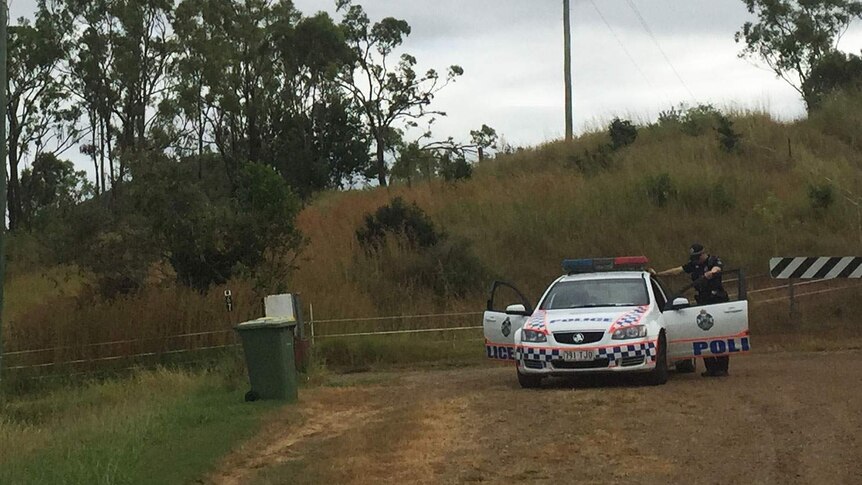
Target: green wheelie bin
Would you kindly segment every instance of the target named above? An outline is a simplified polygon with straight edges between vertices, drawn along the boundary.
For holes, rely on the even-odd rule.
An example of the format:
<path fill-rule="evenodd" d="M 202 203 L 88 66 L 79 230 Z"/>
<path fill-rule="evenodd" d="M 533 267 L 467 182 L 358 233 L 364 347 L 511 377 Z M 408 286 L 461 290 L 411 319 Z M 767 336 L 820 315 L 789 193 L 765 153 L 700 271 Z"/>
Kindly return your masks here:
<path fill-rule="evenodd" d="M 260 399 L 270 399 L 292 401 L 297 400 L 297 372 L 295 362 L 294 336 L 297 322 L 294 318 L 272 317 L 265 317 L 238 324 L 235 329 L 241 337 L 251 388 L 245 397 L 246 401 L 254 401 Z"/>

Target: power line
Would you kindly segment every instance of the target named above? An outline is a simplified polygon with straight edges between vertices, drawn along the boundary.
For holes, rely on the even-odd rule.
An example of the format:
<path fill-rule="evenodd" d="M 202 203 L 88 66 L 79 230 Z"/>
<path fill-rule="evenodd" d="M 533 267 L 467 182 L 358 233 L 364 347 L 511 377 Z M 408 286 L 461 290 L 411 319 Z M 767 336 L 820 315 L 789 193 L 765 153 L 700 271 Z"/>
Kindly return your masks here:
<path fill-rule="evenodd" d="M 606 26 L 611 34 L 644 80 L 651 89 L 653 91 L 658 91 L 649 78 L 645 73 L 626 46 L 605 17 L 594 0 L 589 0 L 598 15 Z"/>
<path fill-rule="evenodd" d="M 627 3 L 639 20 L 640 23 L 658 49 L 665 60 L 679 81 L 686 90 L 694 102 L 696 102 L 696 98 L 691 90 L 685 82 L 658 41 L 656 37 L 643 16 L 632 0 L 626 0 Z"/>

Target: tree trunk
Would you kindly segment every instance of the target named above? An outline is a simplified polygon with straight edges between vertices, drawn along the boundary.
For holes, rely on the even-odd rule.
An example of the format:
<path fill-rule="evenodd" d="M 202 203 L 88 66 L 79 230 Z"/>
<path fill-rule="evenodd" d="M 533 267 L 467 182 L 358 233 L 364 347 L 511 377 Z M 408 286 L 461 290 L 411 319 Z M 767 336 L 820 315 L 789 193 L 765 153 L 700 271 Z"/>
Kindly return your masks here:
<path fill-rule="evenodd" d="M 99 177 L 99 167 L 96 152 L 96 133 L 97 135 L 96 123 L 93 117 L 91 112 L 90 115 L 91 141 L 91 157 L 94 164 L 94 168 L 95 190 L 97 198 L 102 192 Z"/>
<path fill-rule="evenodd" d="M 112 149 L 113 141 L 111 132 L 110 115 L 104 120 L 105 124 L 107 154 L 109 165 L 109 178 L 111 183 L 112 197 L 116 196 L 115 188 L 118 184 L 117 177 L 114 168 L 114 154 Z"/>
<path fill-rule="evenodd" d="M 198 180 L 202 180 L 203 164 L 203 160 L 202 156 L 203 150 L 203 128 L 198 128 L 198 148 L 197 152 L 198 156 Z"/>
<path fill-rule="evenodd" d="M 198 180 L 202 180 L 203 164 L 202 156 L 203 150 L 204 122 L 203 117 L 203 107 L 201 102 L 202 92 L 202 84 L 199 80 L 198 87 L 198 91 L 197 96 L 198 100 L 197 111 L 197 144 L 198 166 Z"/>
<path fill-rule="evenodd" d="M 387 178 L 385 160 L 385 144 L 381 131 L 383 130 L 378 130 L 377 136 L 375 137 L 376 145 L 376 159 L 378 175 L 378 181 L 381 187 L 387 187 Z"/>
<path fill-rule="evenodd" d="M 18 170 L 15 151 L 15 145 L 10 143 L 8 147 L 9 151 L 9 168 L 7 190 L 7 201 L 9 221 L 9 230 L 14 231 L 20 225 L 21 203 L 19 195 L 19 189 L 20 185 L 18 177 Z"/>
<path fill-rule="evenodd" d="M 100 130 L 99 145 L 99 170 L 98 174 L 102 188 L 103 192 L 107 190 L 105 182 L 105 133 L 104 120 L 100 118 L 99 123 Z"/>
<path fill-rule="evenodd" d="M 20 184 L 18 174 L 19 155 L 18 150 L 18 143 L 20 131 L 16 120 L 9 120 L 8 157 L 9 167 L 7 187 L 7 202 L 9 221 L 9 231 L 14 230 L 19 227 L 22 217 L 22 205 L 20 195 Z"/>
<path fill-rule="evenodd" d="M 255 96 L 255 91 L 253 88 L 247 102 L 248 104 L 247 110 L 248 130 L 248 157 L 250 162 L 258 162 L 260 143 L 258 114 Z"/>
<path fill-rule="evenodd" d="M 136 108 L 136 117 L 137 139 L 135 145 L 136 149 L 143 149 L 146 145 L 146 107 L 149 102 L 143 95 Z"/>

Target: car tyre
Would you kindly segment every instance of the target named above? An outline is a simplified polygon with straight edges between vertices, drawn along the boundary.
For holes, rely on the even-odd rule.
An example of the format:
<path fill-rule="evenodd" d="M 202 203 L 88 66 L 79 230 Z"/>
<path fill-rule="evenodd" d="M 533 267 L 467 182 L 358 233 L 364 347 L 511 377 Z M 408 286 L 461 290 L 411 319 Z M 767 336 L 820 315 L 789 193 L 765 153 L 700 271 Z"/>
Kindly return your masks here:
<path fill-rule="evenodd" d="M 666 339 L 664 332 L 663 331 L 659 336 L 656 352 L 656 365 L 653 371 L 650 372 L 648 380 L 650 385 L 662 385 L 666 383 L 668 379 L 667 350 Z"/>
<path fill-rule="evenodd" d="M 517 375 L 519 384 L 523 388 L 527 388 L 531 389 L 536 388 L 540 388 L 541 386 L 542 377 L 534 375 L 524 374 L 517 370 Z"/>
<path fill-rule="evenodd" d="M 688 360 L 678 361 L 675 365 L 676 372 L 681 373 L 695 373 L 696 369 L 695 359 L 690 359 Z"/>

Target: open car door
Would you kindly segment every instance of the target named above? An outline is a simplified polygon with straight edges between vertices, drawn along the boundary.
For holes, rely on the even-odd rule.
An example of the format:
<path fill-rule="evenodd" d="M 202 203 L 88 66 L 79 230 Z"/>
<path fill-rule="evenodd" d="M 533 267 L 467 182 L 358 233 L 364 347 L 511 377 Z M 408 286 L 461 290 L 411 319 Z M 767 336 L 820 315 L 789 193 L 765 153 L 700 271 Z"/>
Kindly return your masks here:
<path fill-rule="evenodd" d="M 515 356 L 514 341 L 514 332 L 522 327 L 534 310 L 525 296 L 511 284 L 496 280 L 492 285 L 486 309 L 483 318 L 483 326 L 487 358 L 501 360 L 514 360 Z M 507 293 L 514 293 L 514 299 L 519 301 L 513 302 L 511 296 L 505 299 L 498 294 L 500 289 L 508 289 Z"/>
<path fill-rule="evenodd" d="M 692 305 L 683 298 L 673 298 L 663 313 L 668 337 L 668 360 L 677 360 L 724 355 L 746 352 L 750 350 L 748 311 L 748 305 L 744 275 L 741 270 L 726 271 L 725 275 L 738 274 L 737 296 L 735 300 L 723 303 L 704 305 Z"/>

